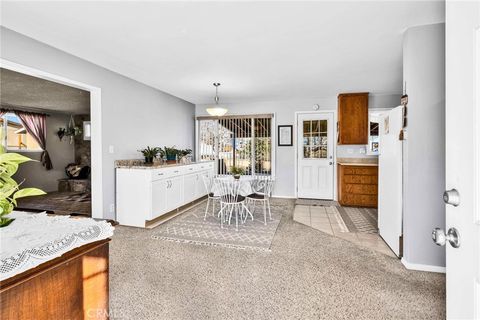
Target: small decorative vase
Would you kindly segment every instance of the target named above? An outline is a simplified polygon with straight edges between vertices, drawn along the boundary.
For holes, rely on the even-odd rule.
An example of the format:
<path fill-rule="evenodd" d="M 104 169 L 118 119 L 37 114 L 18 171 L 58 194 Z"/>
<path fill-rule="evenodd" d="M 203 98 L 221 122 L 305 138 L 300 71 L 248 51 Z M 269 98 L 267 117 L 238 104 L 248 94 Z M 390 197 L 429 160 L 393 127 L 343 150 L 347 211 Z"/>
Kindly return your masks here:
<path fill-rule="evenodd" d="M 241 176 L 242 175 L 236 174 L 232 176 L 235 178 L 233 179 L 239 180 Z"/>
<path fill-rule="evenodd" d="M 145 164 L 153 164 L 153 157 L 149 156 L 151 157 L 145 157 Z"/>
<path fill-rule="evenodd" d="M 12 223 L 15 219 L 13 218 L 0 218 L 0 228 L 5 227 Z"/>

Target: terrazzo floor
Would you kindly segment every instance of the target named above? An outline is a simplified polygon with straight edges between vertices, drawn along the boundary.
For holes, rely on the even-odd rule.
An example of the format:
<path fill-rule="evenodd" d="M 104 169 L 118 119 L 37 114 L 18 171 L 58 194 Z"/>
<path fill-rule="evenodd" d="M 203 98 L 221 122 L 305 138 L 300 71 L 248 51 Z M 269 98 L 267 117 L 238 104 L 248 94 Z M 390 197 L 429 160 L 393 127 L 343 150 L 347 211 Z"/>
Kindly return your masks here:
<path fill-rule="evenodd" d="M 110 247 L 110 314 L 112 319 L 372 319 L 445 319 L 445 278 L 443 274 L 439 274 L 406 270 L 398 259 L 314 229 L 293 220 L 294 200 L 273 199 L 282 211 L 283 216 L 272 243 L 271 252 L 263 252 L 196 245 L 157 240 L 150 238 L 156 229 L 150 230 L 117 226 Z M 157 228 L 166 227 L 167 223 Z"/>

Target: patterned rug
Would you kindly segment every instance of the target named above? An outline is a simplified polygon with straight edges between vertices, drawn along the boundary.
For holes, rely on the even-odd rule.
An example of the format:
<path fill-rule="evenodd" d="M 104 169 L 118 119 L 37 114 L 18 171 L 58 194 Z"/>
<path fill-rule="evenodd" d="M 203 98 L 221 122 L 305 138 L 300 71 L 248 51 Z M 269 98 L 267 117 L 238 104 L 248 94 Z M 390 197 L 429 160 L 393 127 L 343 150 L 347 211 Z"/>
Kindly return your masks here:
<path fill-rule="evenodd" d="M 269 220 L 267 214 L 267 226 L 264 225 L 263 211 L 257 208 L 254 214 L 254 220 L 249 219 L 243 224 L 239 223 L 238 231 L 235 230 L 235 216 L 232 216 L 232 225 L 224 224 L 223 229 L 221 228 L 219 219 L 211 215 L 211 205 L 206 220 L 204 220 L 204 216 L 206 201 L 188 211 L 180 216 L 167 222 L 158 228 L 159 230 L 151 237 L 155 239 L 173 241 L 201 245 L 220 246 L 241 249 L 248 249 L 264 251 L 270 251 L 270 247 L 276 231 L 282 217 L 280 208 L 272 202 L 271 208 L 272 214 L 272 220 Z"/>
<path fill-rule="evenodd" d="M 301 205 L 320 206 L 338 206 L 338 202 L 331 200 L 326 200 L 308 199 L 304 199 L 298 198 L 300 199 L 296 199 L 295 205 Z"/>
<path fill-rule="evenodd" d="M 340 214 L 345 224 L 349 230 L 349 232 L 366 233 L 378 233 L 378 214 L 377 209 L 371 208 L 362 208 L 350 207 L 336 206 L 336 208 Z"/>
<path fill-rule="evenodd" d="M 91 216 L 91 192 L 84 193 L 72 192 L 51 192 L 45 195 L 23 198 L 18 201 L 18 210 L 46 211 L 49 213 L 64 215 L 70 215 Z"/>

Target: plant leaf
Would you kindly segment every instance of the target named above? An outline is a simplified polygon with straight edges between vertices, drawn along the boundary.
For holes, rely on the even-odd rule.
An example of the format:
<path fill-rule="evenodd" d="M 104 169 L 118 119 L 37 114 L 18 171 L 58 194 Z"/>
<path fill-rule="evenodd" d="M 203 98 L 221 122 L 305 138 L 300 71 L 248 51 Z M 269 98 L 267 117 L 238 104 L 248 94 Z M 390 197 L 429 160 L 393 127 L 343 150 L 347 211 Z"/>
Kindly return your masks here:
<path fill-rule="evenodd" d="M 42 195 L 46 194 L 45 192 L 37 188 L 26 188 L 24 189 L 18 190 L 13 196 L 13 198 L 14 200 L 20 198 L 25 197 Z"/>
<path fill-rule="evenodd" d="M 30 161 L 35 161 L 25 156 L 15 153 L 3 153 L 1 154 L 0 155 L 0 162 L 9 163 L 14 163 L 18 164 Z"/>

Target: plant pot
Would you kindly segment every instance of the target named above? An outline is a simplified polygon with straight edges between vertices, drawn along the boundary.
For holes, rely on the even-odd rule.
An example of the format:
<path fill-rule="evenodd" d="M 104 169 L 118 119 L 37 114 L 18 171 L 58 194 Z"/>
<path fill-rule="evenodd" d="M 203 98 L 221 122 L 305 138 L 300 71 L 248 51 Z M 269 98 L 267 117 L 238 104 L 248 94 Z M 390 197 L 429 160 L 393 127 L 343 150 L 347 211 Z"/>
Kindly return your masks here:
<path fill-rule="evenodd" d="M 237 174 L 239 175 L 233 175 L 234 179 L 239 180 L 241 176 L 242 175 Z"/>
<path fill-rule="evenodd" d="M 153 164 L 153 157 L 145 157 L 145 164 Z"/>
<path fill-rule="evenodd" d="M 169 160 L 167 159 L 166 163 L 169 164 L 176 164 L 177 161 L 175 159 L 173 160 Z"/>
<path fill-rule="evenodd" d="M 5 227 L 7 226 L 15 220 L 14 218 L 0 218 L 0 228 Z"/>
<path fill-rule="evenodd" d="M 171 160 L 176 161 L 176 155 L 167 155 L 166 157 L 168 162 L 169 161 L 173 161 Z"/>

